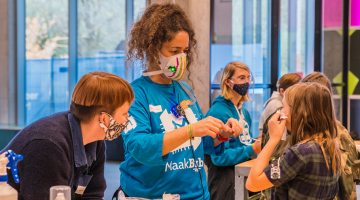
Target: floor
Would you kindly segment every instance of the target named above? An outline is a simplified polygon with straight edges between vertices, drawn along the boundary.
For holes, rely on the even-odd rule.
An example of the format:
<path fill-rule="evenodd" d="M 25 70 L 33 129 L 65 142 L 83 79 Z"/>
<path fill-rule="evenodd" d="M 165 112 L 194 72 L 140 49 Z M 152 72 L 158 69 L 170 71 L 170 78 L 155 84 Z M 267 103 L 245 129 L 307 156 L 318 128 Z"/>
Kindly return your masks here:
<path fill-rule="evenodd" d="M 120 172 L 119 170 L 120 162 L 116 162 L 108 161 L 105 164 L 105 173 L 104 173 L 107 185 L 107 189 L 105 190 L 104 199 L 105 200 L 111 200 L 111 196 L 112 197 L 114 192 L 117 190 L 120 185 Z"/>
<path fill-rule="evenodd" d="M 105 177 L 107 185 L 107 188 L 105 192 L 104 199 L 105 200 L 111 200 L 111 198 L 113 194 L 118 188 L 120 185 L 120 173 L 119 168 L 120 162 L 113 162 L 107 161 L 105 164 Z M 357 191 L 359 191 L 359 193 L 357 193 L 357 198 L 360 199 L 360 185 L 357 185 Z"/>

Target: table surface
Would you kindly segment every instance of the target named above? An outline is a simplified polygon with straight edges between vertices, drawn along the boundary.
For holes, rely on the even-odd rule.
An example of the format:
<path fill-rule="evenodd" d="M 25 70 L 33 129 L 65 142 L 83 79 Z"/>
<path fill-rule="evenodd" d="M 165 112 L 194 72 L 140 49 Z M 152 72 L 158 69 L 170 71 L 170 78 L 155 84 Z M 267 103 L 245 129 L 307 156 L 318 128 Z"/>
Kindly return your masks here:
<path fill-rule="evenodd" d="M 252 167 L 253 163 L 254 165 L 255 160 L 252 160 L 248 161 L 241 163 L 235 166 L 238 167 Z M 360 145 L 360 140 L 359 143 Z"/>

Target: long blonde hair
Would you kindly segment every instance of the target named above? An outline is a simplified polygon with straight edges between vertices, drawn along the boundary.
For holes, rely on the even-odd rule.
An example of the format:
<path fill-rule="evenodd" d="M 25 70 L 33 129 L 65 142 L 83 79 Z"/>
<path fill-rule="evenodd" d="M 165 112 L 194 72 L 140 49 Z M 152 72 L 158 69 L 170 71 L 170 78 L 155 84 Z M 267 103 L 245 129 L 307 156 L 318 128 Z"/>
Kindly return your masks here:
<path fill-rule="evenodd" d="M 314 139 L 321 147 L 328 169 L 329 166 L 324 148 L 324 143 L 326 144 L 326 148 L 331 158 L 332 169 L 335 174 L 341 168 L 340 157 L 340 151 L 335 141 L 336 136 L 337 136 L 336 121 L 331 93 L 328 88 L 318 83 L 300 83 L 288 88 L 285 92 L 285 97 L 286 101 L 291 108 L 291 131 L 290 146 L 294 145 L 298 143 L 303 143 Z"/>
<path fill-rule="evenodd" d="M 226 84 L 225 85 L 225 80 L 231 78 L 235 73 L 236 69 L 240 68 L 245 70 L 251 74 L 250 69 L 244 63 L 236 61 L 235 61 L 228 64 L 227 65 L 224 70 L 222 76 L 220 84 L 221 94 L 224 98 L 229 100 L 230 98 L 231 100 L 232 96 L 230 92 L 231 88 Z M 251 99 L 248 93 L 246 94 L 248 95 L 242 97 L 239 102 L 239 103 L 243 102 L 247 102 L 250 98 Z"/>

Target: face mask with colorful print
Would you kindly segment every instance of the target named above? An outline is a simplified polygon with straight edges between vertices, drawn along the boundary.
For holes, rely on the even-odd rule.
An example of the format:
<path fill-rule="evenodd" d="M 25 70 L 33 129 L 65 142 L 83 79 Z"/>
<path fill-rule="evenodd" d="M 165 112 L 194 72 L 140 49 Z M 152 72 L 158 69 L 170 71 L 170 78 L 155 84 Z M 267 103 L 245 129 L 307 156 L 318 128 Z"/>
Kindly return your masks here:
<path fill-rule="evenodd" d="M 156 71 L 146 72 L 142 72 L 143 76 L 148 76 L 160 74 L 165 74 L 165 76 L 175 81 L 177 81 L 181 80 L 181 79 L 185 73 L 186 69 L 186 55 L 185 53 L 181 53 L 173 56 L 167 57 L 163 56 L 165 55 L 160 54 L 160 58 L 159 65 L 161 69 Z"/>
<path fill-rule="evenodd" d="M 119 137 L 126 127 L 128 125 L 129 121 L 129 120 L 122 124 L 116 122 L 111 115 L 105 112 L 99 113 L 101 114 L 106 114 L 108 115 L 110 120 L 110 124 L 109 127 L 106 127 L 99 119 L 100 126 L 104 129 L 106 136 L 105 135 L 105 140 L 109 140 L 110 141 Z"/>

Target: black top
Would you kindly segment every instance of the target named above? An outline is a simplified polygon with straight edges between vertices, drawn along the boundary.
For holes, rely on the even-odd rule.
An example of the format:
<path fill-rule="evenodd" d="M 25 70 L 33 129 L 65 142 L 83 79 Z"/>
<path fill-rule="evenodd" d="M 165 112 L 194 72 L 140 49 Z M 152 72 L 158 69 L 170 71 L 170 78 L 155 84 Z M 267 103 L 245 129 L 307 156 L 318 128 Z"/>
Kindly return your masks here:
<path fill-rule="evenodd" d="M 49 195 L 50 187 L 58 185 L 69 185 L 72 189 L 72 199 L 102 199 L 106 188 L 106 183 L 104 177 L 105 149 L 104 141 L 99 141 L 88 144 L 84 147 L 80 125 L 70 112 L 63 112 L 39 120 L 21 130 L 1 153 L 7 150 L 11 150 L 18 154 L 24 155 L 24 159 L 18 163 L 18 170 L 20 183 L 15 183 L 12 177 L 10 170 L 8 170 L 9 179 L 8 184 L 15 188 L 19 194 L 19 200 L 25 199 L 28 200 L 42 200 L 49 199 Z"/>

